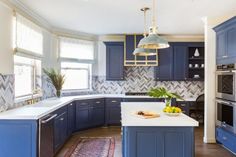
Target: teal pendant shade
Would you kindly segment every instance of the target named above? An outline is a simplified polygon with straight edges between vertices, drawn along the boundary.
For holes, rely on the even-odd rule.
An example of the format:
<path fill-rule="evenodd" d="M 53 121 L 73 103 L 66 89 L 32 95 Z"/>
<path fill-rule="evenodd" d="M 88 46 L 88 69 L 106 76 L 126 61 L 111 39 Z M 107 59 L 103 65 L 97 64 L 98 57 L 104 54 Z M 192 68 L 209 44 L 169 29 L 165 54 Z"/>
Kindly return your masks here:
<path fill-rule="evenodd" d="M 159 35 L 155 33 L 151 33 L 146 37 L 145 37 L 142 39 L 140 41 L 138 45 L 139 48 L 150 49 L 159 49 L 168 48 L 169 46 L 168 42 L 164 39 L 159 36 Z"/>
<path fill-rule="evenodd" d="M 137 47 L 133 53 L 133 55 L 140 56 L 153 56 L 157 55 L 157 50 L 153 49 L 138 48 Z"/>

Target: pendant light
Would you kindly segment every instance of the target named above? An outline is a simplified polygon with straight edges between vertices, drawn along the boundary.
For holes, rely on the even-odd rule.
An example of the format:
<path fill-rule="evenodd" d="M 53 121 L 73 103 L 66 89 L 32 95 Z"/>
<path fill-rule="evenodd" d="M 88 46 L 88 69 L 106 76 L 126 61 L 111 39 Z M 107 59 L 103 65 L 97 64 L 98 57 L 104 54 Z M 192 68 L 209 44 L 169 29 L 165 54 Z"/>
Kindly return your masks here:
<path fill-rule="evenodd" d="M 152 49 L 159 49 L 168 48 L 169 46 L 168 42 L 164 39 L 160 37 L 157 33 L 156 18 L 156 0 L 153 0 L 153 13 L 152 26 L 149 31 L 149 35 L 148 36 L 143 38 L 139 43 L 138 46 L 139 48 Z"/>
<path fill-rule="evenodd" d="M 138 47 L 138 49 L 137 47 L 133 53 L 133 55 L 140 56 L 153 56 L 157 55 L 157 51 L 153 49 L 148 49 L 140 47 Z M 145 39 L 147 35 L 148 34 L 146 28 L 146 13 L 149 9 L 150 11 L 150 8 L 146 7 L 145 7 L 140 10 L 144 12 L 144 35 L 143 33 L 144 37 Z"/>

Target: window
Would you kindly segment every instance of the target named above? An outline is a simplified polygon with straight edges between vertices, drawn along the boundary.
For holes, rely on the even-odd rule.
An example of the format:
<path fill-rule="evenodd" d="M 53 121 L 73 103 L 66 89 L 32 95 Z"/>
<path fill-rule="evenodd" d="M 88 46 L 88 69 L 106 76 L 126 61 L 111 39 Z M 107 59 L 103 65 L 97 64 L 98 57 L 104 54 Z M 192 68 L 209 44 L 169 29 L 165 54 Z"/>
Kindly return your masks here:
<path fill-rule="evenodd" d="M 30 55 L 34 54 L 35 55 L 42 55 L 43 53 L 43 38 L 42 29 L 38 26 L 32 22 L 22 16 L 18 14 L 16 14 L 15 21 L 15 39 L 14 43 L 15 47 L 15 52 L 27 53 L 28 55 L 30 52 Z"/>
<path fill-rule="evenodd" d="M 66 79 L 65 83 L 63 87 L 64 90 L 74 90 L 78 89 L 85 90 L 90 88 L 90 84 L 91 66 L 90 64 L 72 63 L 68 62 L 62 62 L 61 65 L 61 71 L 64 75 L 65 74 Z"/>
<path fill-rule="evenodd" d="M 14 64 L 15 82 L 15 95 L 16 97 L 20 97 L 29 95 L 34 91 L 35 91 L 41 87 L 41 78 L 40 80 L 41 74 L 41 62 L 40 60 L 32 59 L 27 58 L 18 56 L 14 56 L 14 60 L 15 66 Z"/>
<path fill-rule="evenodd" d="M 16 98 L 32 95 L 30 94 L 39 94 L 35 91 L 38 91 L 38 93 L 41 86 L 41 60 L 43 52 L 43 36 L 41 28 L 39 27 L 35 24 L 22 16 L 18 14 L 17 13 L 14 19 L 14 53 L 15 51 L 14 59 L 14 63 L 15 85 L 15 94 Z"/>
<path fill-rule="evenodd" d="M 60 50 L 61 70 L 62 74 L 65 74 L 66 79 L 63 88 L 63 90 L 89 90 L 91 87 L 91 76 L 92 64 L 94 60 L 94 44 L 92 41 L 88 41 L 69 38 L 60 38 Z"/>
<path fill-rule="evenodd" d="M 94 43 L 91 41 L 80 40 L 76 39 L 66 38 L 61 38 L 60 47 L 60 57 L 63 58 L 71 58 L 81 60 L 93 60 L 94 58 Z"/>

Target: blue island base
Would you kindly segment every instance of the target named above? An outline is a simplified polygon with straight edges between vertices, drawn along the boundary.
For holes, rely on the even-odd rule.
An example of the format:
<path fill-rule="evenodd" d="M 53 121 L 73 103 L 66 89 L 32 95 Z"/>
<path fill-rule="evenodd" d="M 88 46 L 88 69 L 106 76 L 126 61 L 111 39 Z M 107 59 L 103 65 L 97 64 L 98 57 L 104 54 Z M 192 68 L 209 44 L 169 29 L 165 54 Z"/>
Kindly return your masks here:
<path fill-rule="evenodd" d="M 139 127 L 123 126 L 123 141 L 122 139 L 123 145 L 123 157 L 194 157 L 195 153 L 194 146 L 195 148 L 194 139 L 194 127 Z"/>

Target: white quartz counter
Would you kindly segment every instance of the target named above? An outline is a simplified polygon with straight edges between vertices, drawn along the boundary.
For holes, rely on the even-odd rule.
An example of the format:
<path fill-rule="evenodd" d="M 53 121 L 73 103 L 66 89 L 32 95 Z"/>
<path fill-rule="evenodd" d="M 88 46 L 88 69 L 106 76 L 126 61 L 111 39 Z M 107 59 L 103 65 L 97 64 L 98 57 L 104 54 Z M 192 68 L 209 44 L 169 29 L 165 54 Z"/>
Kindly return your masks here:
<path fill-rule="evenodd" d="M 168 116 L 164 113 L 162 111 L 165 106 L 165 104 L 160 102 L 122 102 L 121 105 L 122 125 L 123 126 L 167 126 L 165 127 L 172 126 L 184 126 L 197 126 L 199 125 L 197 121 L 191 118 L 184 114 L 179 115 L 181 116 L 174 117 Z M 160 117 L 151 119 L 144 119 L 139 117 L 134 114 L 134 113 L 138 111 L 152 111 L 157 113 L 160 114 Z"/>
<path fill-rule="evenodd" d="M 72 102 L 72 101 L 79 100 L 91 99 L 102 98 L 148 98 L 152 98 L 148 96 L 126 96 L 123 94 L 98 94 L 96 95 L 89 95 L 77 96 L 63 97 L 59 99 L 57 98 L 53 98 L 42 101 L 37 103 L 33 105 L 29 105 L 10 110 L 0 113 L 0 120 L 35 120 L 39 119 L 48 114 Z M 195 101 L 195 99 L 191 98 L 189 99 L 185 99 L 185 101 Z"/>

